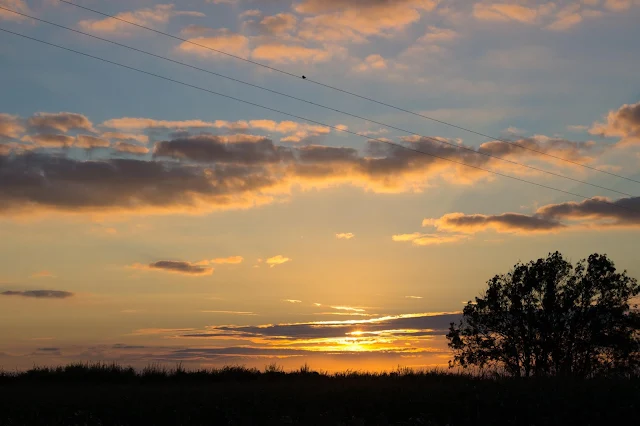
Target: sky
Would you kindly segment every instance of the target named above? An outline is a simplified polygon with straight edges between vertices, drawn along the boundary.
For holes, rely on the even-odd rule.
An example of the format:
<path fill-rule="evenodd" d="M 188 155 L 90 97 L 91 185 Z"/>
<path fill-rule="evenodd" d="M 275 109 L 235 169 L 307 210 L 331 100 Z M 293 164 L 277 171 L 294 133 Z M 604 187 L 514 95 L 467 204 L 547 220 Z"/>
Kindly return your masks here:
<path fill-rule="evenodd" d="M 620 269 L 640 278 L 637 249 L 640 226 L 640 54 L 640 0 L 463 0 L 188 0 L 172 3 L 139 0 L 0 0 L 0 368 L 11 370 L 81 361 L 115 362 L 141 367 L 153 363 L 199 368 L 238 365 L 261 368 L 274 362 L 290 370 L 306 363 L 317 370 L 387 370 L 400 366 L 423 368 L 445 366 L 450 357 L 445 336 L 449 323 L 458 320 L 465 303 L 480 295 L 489 278 L 557 250 L 574 263 L 594 253 L 606 253 Z"/>

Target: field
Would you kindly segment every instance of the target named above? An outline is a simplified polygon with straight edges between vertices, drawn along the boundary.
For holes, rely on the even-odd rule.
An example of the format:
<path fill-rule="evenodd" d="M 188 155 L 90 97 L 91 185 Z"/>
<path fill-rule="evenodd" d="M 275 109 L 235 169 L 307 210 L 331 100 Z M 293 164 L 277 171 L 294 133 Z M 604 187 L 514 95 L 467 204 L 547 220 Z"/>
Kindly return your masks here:
<path fill-rule="evenodd" d="M 257 424 L 280 425 L 471 425 L 609 425 L 628 424 L 640 418 L 640 378 L 606 378 L 579 380 L 553 378 L 524 380 L 495 377 L 474 377 L 443 372 L 417 372 L 401 369 L 394 372 L 377 374 L 350 372 L 328 375 L 306 369 L 285 373 L 272 365 L 263 371 L 234 367 L 203 371 L 187 371 L 179 367 L 170 371 L 156 367 L 137 372 L 133 368 L 104 365 L 73 365 L 55 369 L 35 368 L 27 372 L 0 374 L 0 425 L 252 425 Z"/>

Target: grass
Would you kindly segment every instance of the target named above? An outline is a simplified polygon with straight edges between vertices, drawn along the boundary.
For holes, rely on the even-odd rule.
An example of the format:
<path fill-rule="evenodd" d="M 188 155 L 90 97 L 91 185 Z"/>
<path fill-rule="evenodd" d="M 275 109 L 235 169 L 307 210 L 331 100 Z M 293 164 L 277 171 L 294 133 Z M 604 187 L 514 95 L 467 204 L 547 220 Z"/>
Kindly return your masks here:
<path fill-rule="evenodd" d="M 188 370 L 179 365 L 171 369 L 156 364 L 140 370 L 113 364 L 74 364 L 55 368 L 34 368 L 28 371 L 0 373 L 0 425 L 254 425 L 258 424 L 281 425 L 450 425 L 593 425 L 618 424 L 640 417 L 640 378 L 605 378 L 582 380 L 553 378 L 521 380 L 495 376 L 482 377 L 441 371 L 418 371 L 402 368 L 390 372 L 376 373 L 349 371 L 332 374 L 314 371 L 307 365 L 288 373 L 275 364 L 268 365 L 263 371 L 237 366 L 203 370 Z"/>

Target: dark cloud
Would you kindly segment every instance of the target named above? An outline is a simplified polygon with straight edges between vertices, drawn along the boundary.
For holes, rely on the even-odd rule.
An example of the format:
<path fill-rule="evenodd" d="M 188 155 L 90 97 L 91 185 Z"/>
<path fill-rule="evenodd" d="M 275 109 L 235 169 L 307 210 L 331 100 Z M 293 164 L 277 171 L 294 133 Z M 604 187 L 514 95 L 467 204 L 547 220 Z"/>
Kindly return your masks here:
<path fill-rule="evenodd" d="M 152 263 L 148 265 L 135 265 L 136 268 L 141 269 L 145 269 L 156 270 L 174 273 L 178 273 L 188 275 L 211 275 L 214 270 L 211 266 L 195 264 L 189 262 L 179 261 L 168 261 L 164 260 Z"/>
<path fill-rule="evenodd" d="M 278 183 L 278 179 L 265 170 L 244 167 L 220 166 L 209 168 L 160 162 L 125 159 L 114 159 L 102 161 L 81 161 L 57 156 L 28 153 L 24 155 L 11 157 L 0 156 L 0 210 L 47 208 L 71 211 L 111 209 L 124 210 L 142 210 L 159 209 L 165 211 L 174 206 L 180 210 L 195 209 L 204 204 L 223 207 L 254 202 L 244 195 L 270 187 Z"/>
<path fill-rule="evenodd" d="M 254 164 L 267 164 L 282 161 L 281 149 L 275 146 L 272 141 L 266 138 L 252 135 L 234 135 L 228 136 L 206 135 L 199 135 L 155 143 L 154 156 L 161 157 L 181 158 L 201 162 L 212 162 L 229 163 L 249 165 Z"/>
<path fill-rule="evenodd" d="M 581 228 L 640 227 L 640 197 L 624 198 L 613 201 L 603 197 L 597 197 L 580 202 L 567 202 L 547 205 L 539 208 L 531 215 L 512 213 L 492 215 L 453 213 L 445 215 L 438 219 L 424 219 L 423 226 L 434 226 L 442 233 L 434 235 L 452 235 L 446 233 L 474 233 L 492 229 L 498 232 L 509 232 L 530 233 L 567 230 Z"/>
<path fill-rule="evenodd" d="M 599 197 L 595 200 L 591 199 L 580 202 L 568 202 L 543 206 L 537 210 L 536 215 L 546 218 L 551 218 L 557 220 L 563 219 L 588 221 L 592 221 L 595 225 L 600 224 L 615 226 L 640 226 L 640 197 L 624 198 L 613 201 L 603 197 Z"/>
<path fill-rule="evenodd" d="M 584 142 L 571 141 L 564 139 L 542 138 L 524 138 L 509 143 L 502 141 L 494 141 L 483 143 L 477 151 L 499 157 L 514 156 L 521 157 L 527 155 L 532 155 L 539 156 L 547 154 L 575 161 L 588 161 L 588 155 L 598 149 L 597 145 L 592 141 Z M 529 149 L 525 151 L 522 147 Z"/>
<path fill-rule="evenodd" d="M 535 215 L 531 216 L 514 213 L 508 213 L 497 215 L 487 215 L 477 214 L 467 215 L 459 213 L 455 213 L 445 215 L 437 221 L 437 229 L 444 230 L 462 232 L 474 232 L 488 228 L 494 229 L 500 232 L 512 232 L 517 231 L 528 232 L 553 231 L 564 227 L 565 226 L 551 217 L 540 217 Z"/>
<path fill-rule="evenodd" d="M 50 209 L 70 212 L 111 210 L 144 213 L 150 212 L 167 213 L 249 207 L 270 202 L 289 193 L 292 186 L 299 185 L 311 187 L 339 184 L 359 186 L 379 192 L 401 192 L 425 187 L 431 179 L 444 178 L 453 182 L 469 182 L 489 175 L 448 160 L 485 168 L 501 165 L 497 160 L 423 137 L 408 137 L 401 142 L 411 150 L 377 141 L 369 141 L 363 155 L 353 148 L 315 145 L 285 147 L 276 145 L 265 137 L 247 134 L 221 135 L 202 134 L 159 142 L 155 145 L 154 160 L 146 161 L 127 158 L 117 158 L 82 161 L 62 155 L 28 152 L 15 156 L 0 155 L 0 212 L 13 210 L 19 213 Z M 33 135 L 34 142 L 48 142 L 53 146 L 67 146 L 74 140 L 68 135 Z M 144 154 L 148 148 L 118 141 L 113 148 L 121 153 Z M 80 136 L 90 141 L 87 146 L 105 145 L 104 139 Z M 281 125 L 265 121 L 261 126 Z"/>
<path fill-rule="evenodd" d="M 87 117 L 81 114 L 66 112 L 59 113 L 38 113 L 28 119 L 29 126 L 40 131 L 48 131 L 53 130 L 63 132 L 67 132 L 70 130 L 82 130 L 93 131 L 93 125 Z"/>
<path fill-rule="evenodd" d="M 448 328 L 451 322 L 456 322 L 460 319 L 460 314 L 445 314 L 437 315 L 419 314 L 415 316 L 392 316 L 384 318 L 359 320 L 314 322 L 289 324 L 276 324 L 253 326 L 211 326 L 207 332 L 183 334 L 183 337 L 222 337 L 246 339 L 255 338 L 264 338 L 276 340 L 281 339 L 306 339 L 343 338 L 348 334 L 356 331 L 364 333 L 373 333 L 388 332 L 392 335 L 403 335 L 402 330 L 411 330 L 410 336 L 434 336 L 446 334 Z"/>
<path fill-rule="evenodd" d="M 68 298 L 74 296 L 74 294 L 70 292 L 65 291 L 51 290 L 31 290 L 27 291 L 3 291 L 0 295 L 5 296 L 18 296 L 30 298 L 49 299 L 61 299 Z"/>

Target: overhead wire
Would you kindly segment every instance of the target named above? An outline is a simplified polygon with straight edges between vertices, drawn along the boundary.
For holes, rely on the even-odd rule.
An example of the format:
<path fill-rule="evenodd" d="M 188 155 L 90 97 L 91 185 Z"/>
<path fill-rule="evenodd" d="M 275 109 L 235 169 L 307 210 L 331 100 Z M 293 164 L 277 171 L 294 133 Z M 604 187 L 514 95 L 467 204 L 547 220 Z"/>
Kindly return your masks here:
<path fill-rule="evenodd" d="M 502 138 L 494 137 L 472 129 L 445 121 L 382 101 L 325 83 L 306 76 L 298 75 L 279 68 L 275 67 L 218 49 L 181 37 L 162 31 L 110 14 L 66 0 L 58 0 L 61 2 L 79 8 L 153 32 L 186 43 L 243 61 L 291 77 L 349 95 L 393 109 L 416 116 L 454 128 L 493 140 L 502 142 L 527 150 L 578 166 L 625 180 L 636 183 L 640 183 L 640 180 L 638 180 L 594 167 L 583 163 L 565 158 Z"/>
<path fill-rule="evenodd" d="M 270 111 L 285 115 L 342 132 L 350 134 L 418 153 L 456 164 L 504 177 L 521 182 L 573 196 L 587 200 L 591 200 L 636 213 L 640 213 L 640 211 L 615 203 L 599 197 L 590 197 L 580 194 L 531 181 L 525 179 L 477 166 L 438 155 L 427 151 L 423 151 L 390 141 L 383 139 L 375 138 L 371 138 L 338 126 L 329 125 L 321 122 L 266 106 L 221 93 L 175 79 L 110 60 L 84 52 L 69 48 L 9 30 L 0 27 L 0 31 L 60 49 L 107 63 L 143 74 L 198 90 Z"/>
<path fill-rule="evenodd" d="M 0 10 L 8 11 L 24 17 L 32 19 L 73 32 L 109 43 L 140 53 L 170 62 L 238 83 L 302 102 L 372 123 L 392 129 L 411 135 L 419 136 L 432 142 L 450 146 L 456 149 L 465 150 L 475 154 L 495 159 L 532 170 L 550 175 L 611 192 L 630 197 L 634 196 L 632 194 L 603 186 L 533 166 L 525 164 L 502 157 L 461 145 L 442 139 L 419 134 L 402 128 L 351 113 L 268 88 L 219 73 L 137 48 L 89 33 L 85 32 L 4 7 L 0 5 Z"/>

